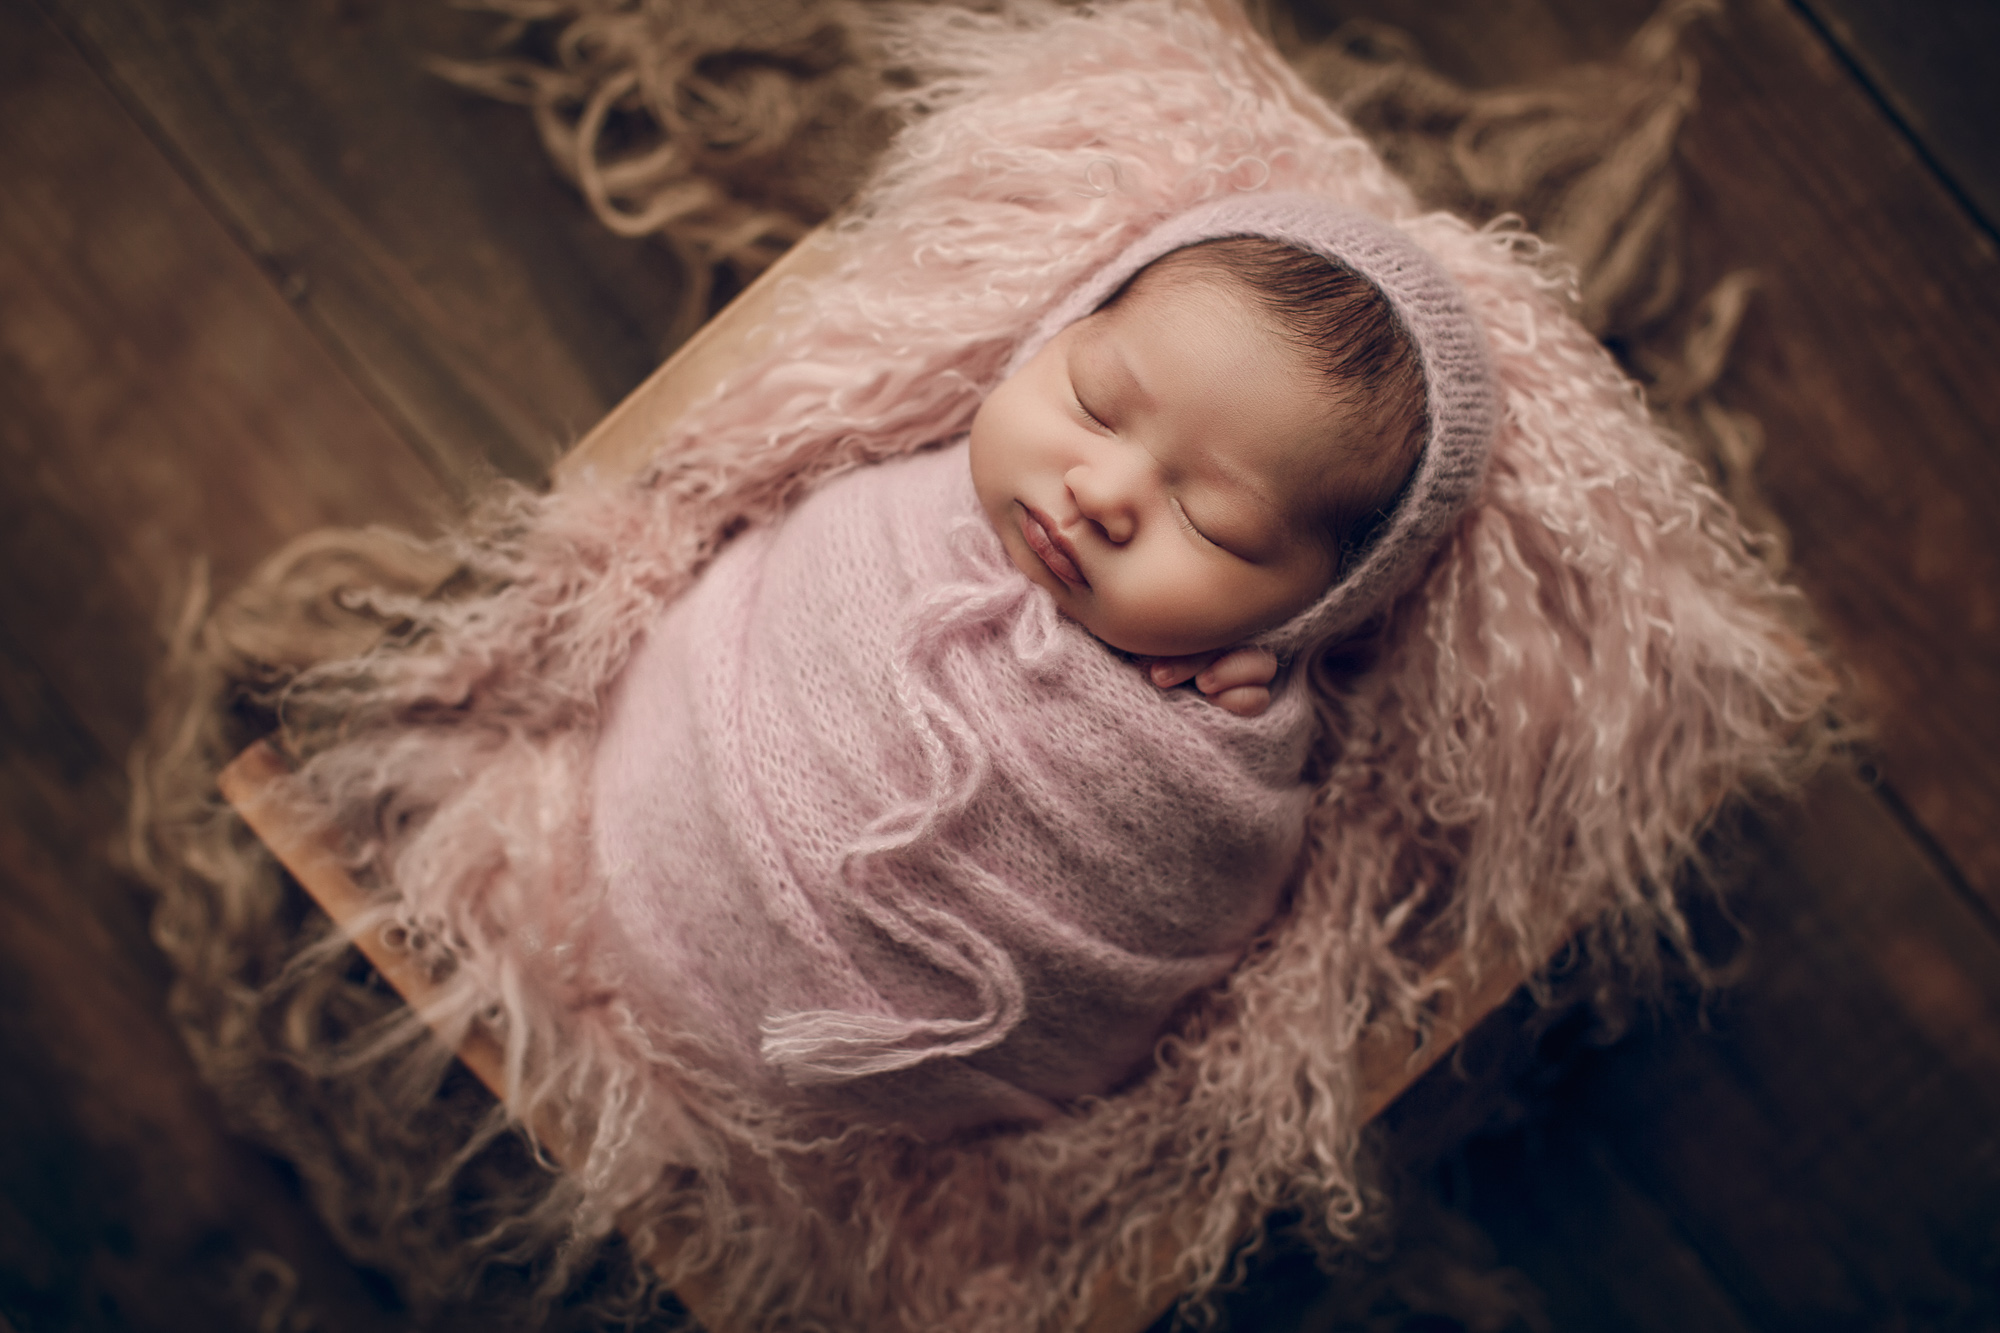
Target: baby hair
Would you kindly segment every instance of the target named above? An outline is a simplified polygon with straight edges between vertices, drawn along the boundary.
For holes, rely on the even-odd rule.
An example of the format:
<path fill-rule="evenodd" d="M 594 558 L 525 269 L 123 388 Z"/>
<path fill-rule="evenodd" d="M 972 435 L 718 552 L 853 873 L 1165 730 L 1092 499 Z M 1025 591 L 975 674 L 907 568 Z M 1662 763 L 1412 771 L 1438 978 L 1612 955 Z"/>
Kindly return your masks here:
<path fill-rule="evenodd" d="M 1285 242 L 1262 236 L 1231 236 L 1201 241 L 1170 252 L 1140 270 L 1104 304 L 1109 310 L 1135 291 L 1183 281 L 1221 281 L 1249 297 L 1278 334 L 1301 351 L 1329 401 L 1351 428 L 1338 441 L 1320 500 L 1320 530 L 1343 573 L 1393 509 L 1417 463 L 1429 425 L 1422 361 L 1384 292 L 1345 265 Z"/>

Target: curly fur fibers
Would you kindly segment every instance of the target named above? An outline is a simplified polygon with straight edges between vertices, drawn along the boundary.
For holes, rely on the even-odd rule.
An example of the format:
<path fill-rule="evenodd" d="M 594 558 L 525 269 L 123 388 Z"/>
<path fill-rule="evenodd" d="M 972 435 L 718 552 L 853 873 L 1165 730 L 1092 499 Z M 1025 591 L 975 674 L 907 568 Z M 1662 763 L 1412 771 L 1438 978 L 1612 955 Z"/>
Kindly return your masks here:
<path fill-rule="evenodd" d="M 866 27 L 846 0 L 769 0 L 721 5 L 711 0 L 463 0 L 458 6 L 503 18 L 493 45 L 516 53 L 473 61 L 431 60 L 432 70 L 468 88 L 529 107 L 550 159 L 577 187 L 600 223 L 621 236 L 655 235 L 681 258 L 684 283 L 674 321 L 678 342 L 697 326 L 709 307 L 715 270 L 726 266 L 740 281 L 760 271 L 850 195 L 893 130 L 891 118 L 874 105 L 883 74 L 861 37 Z"/>
<path fill-rule="evenodd" d="M 1576 920 L 1634 958 L 1684 931 L 1668 886 L 1721 792 L 1785 786 L 1806 759 L 1829 682 L 1783 621 L 1789 597 L 1754 559 L 1731 513 L 1655 428 L 1606 354 L 1572 317 L 1529 237 L 1426 215 L 1345 123 L 1272 95 L 1272 74 L 1191 7 L 1137 0 L 1090 15 L 1027 4 L 994 16 L 914 10 L 890 39 L 921 79 L 904 97 L 910 126 L 841 230 L 851 258 L 833 280 L 797 294 L 767 356 L 662 435 L 657 461 L 637 483 L 497 499 L 454 548 L 486 593 L 402 607 L 414 627 L 396 646 L 302 676 L 289 700 L 307 763 L 296 794 L 343 832 L 356 873 L 382 890 L 379 910 L 436 947 L 442 997 L 427 1015 L 449 1041 L 479 1022 L 506 1042 L 512 1111 L 568 1145 L 565 1183 L 525 1225 L 588 1239 L 620 1220 L 644 1240 L 669 1228 L 689 1235 L 664 1277 L 721 1271 L 720 1301 L 747 1327 L 1019 1328 L 1068 1322 L 1100 1270 L 1149 1264 L 1153 1236 L 1170 1227 L 1176 1275 L 1199 1290 L 1221 1277 L 1243 1228 L 1277 1205 L 1301 1206 L 1338 1234 L 1356 1214 L 1354 1045 L 1370 1025 L 1419 1016 L 1422 965 L 1451 948 L 1504 947 L 1533 962 Z M 1015 344 L 1061 295 L 1158 219 L 1245 188 L 1307 190 L 1395 221 L 1441 260 L 1486 328 L 1504 401 L 1486 490 L 1415 588 L 1385 616 L 1368 670 L 1312 663 L 1323 770 L 1306 828 L 1310 861 L 1282 918 L 1158 1050 L 1156 1068 L 1134 1088 L 1033 1130 L 924 1148 L 894 1134 L 836 1130 L 785 1116 L 704 1076 L 700 1054 L 652 1039 L 574 945 L 592 895 L 575 802 L 606 695 L 642 626 L 744 525 L 768 522 L 836 471 L 909 451 L 961 431 Z"/>

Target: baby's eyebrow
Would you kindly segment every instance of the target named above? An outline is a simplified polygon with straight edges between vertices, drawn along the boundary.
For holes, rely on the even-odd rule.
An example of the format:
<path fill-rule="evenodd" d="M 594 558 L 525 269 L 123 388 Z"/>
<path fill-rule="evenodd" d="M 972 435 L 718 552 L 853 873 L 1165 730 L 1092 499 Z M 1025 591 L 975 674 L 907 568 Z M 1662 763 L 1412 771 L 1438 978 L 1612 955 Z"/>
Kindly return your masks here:
<path fill-rule="evenodd" d="M 1254 532 L 1239 532 L 1235 541 L 1247 551 L 1268 553 L 1275 533 L 1293 529 L 1298 526 L 1295 515 L 1279 496 L 1267 487 L 1262 477 L 1253 469 L 1245 467 L 1226 451 L 1204 446 L 1201 451 L 1205 462 L 1222 478 L 1226 486 L 1256 511 L 1260 511 L 1268 526 Z"/>
<path fill-rule="evenodd" d="M 1140 409 L 1151 409 L 1157 401 L 1136 374 L 1117 339 L 1104 336 L 1104 330 L 1098 329 L 1084 339 L 1081 349 L 1086 367 L 1104 391 L 1129 401 Z"/>
<path fill-rule="evenodd" d="M 1228 451 L 1204 445 L 1201 450 L 1205 460 L 1226 482 L 1275 516 L 1286 516 L 1286 508 L 1267 487 L 1263 478 L 1254 470 L 1243 465 Z"/>

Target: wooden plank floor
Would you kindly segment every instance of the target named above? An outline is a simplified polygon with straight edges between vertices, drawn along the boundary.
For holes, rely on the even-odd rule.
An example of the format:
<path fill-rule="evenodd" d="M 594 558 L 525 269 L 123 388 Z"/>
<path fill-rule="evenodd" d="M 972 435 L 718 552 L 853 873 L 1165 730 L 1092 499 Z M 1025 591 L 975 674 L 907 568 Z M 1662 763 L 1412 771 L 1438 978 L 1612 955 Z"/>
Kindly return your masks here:
<path fill-rule="evenodd" d="M 391 1328 L 402 1318 L 389 1292 L 334 1251 L 281 1167 L 232 1140 L 163 1017 L 164 969 L 147 940 L 142 902 L 108 859 L 163 615 L 201 558 L 224 586 L 287 537 L 323 523 L 435 524 L 488 471 L 530 475 L 643 376 L 673 333 L 663 316 L 680 275 L 663 250 L 605 236 L 546 167 L 522 112 L 465 98 L 421 72 L 425 54 L 466 51 L 477 25 L 441 4 L 308 0 L 0 0 L 0 712 L 0 1329 Z M 2000 1328 L 2000 539 L 1990 516 L 2000 512 L 2000 263 L 1993 240 L 1992 98 L 1964 54 L 1987 20 L 1976 5 L 1911 16 L 1865 0 L 1739 0 L 1690 31 L 1704 81 L 1684 147 L 1698 278 L 1754 266 L 1762 282 L 1722 396 L 1765 422 L 1763 486 L 1792 535 L 1794 561 L 1874 727 L 1872 784 L 1833 774 L 1797 810 L 1762 817 L 1717 849 L 1736 865 L 1736 986 L 1705 1006 L 1680 998 L 1607 1047 L 1559 1024 L 1531 1042 L 1499 1027 L 1472 1045 L 1469 1082 L 1440 1071 L 1390 1116 L 1380 1151 L 1402 1169 L 1411 1236 L 1440 1216 L 1465 1272 L 1505 1273 L 1521 1328 L 1758 1329 Z M 1410 30 L 1447 73 L 1495 84 L 1607 53 L 1645 17 L 1644 0 L 1298 1 L 1308 30 L 1365 12 Z M 1231 1307 L 1236 1328 L 1330 1329 L 1339 1294 L 1280 1253 Z M 1453 1327 L 1406 1290 L 1382 1297 L 1383 1327 Z"/>
<path fill-rule="evenodd" d="M 160 649 L 159 616 L 201 556 L 224 578 L 238 577 L 276 541 L 328 520 L 428 523 L 446 507 L 442 482 L 411 455 L 265 276 L 58 31 L 31 7 L 0 5 L 0 431 L 9 482 L 0 491 L 0 709 L 0 957 L 0 1311 L 20 1329 L 249 1328 L 259 1316 L 256 1274 L 282 1258 L 332 1317 L 359 1328 L 380 1308 L 274 1168 L 230 1139 L 163 1013 L 164 967 L 149 950 L 142 905 L 105 856 L 121 819 L 123 759 L 142 717 L 144 676 Z"/>

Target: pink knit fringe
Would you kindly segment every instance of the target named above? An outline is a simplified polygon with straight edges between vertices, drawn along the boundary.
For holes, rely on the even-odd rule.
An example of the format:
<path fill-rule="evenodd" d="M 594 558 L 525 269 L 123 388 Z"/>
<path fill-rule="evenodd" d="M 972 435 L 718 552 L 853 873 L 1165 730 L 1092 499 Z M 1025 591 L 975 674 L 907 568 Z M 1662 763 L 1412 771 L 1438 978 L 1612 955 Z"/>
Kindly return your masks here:
<path fill-rule="evenodd" d="M 356 876 L 380 889 L 377 913 L 435 952 L 442 988 L 421 1016 L 450 1044 L 481 1025 L 504 1041 L 510 1112 L 566 1146 L 565 1184 L 526 1226 L 584 1242 L 618 1225 L 689 1233 L 663 1277 L 722 1274 L 721 1302 L 742 1328 L 1007 1329 L 1068 1326 L 1106 1265 L 1136 1271 L 1171 1218 L 1176 1276 L 1197 1291 L 1218 1281 L 1246 1227 L 1277 1206 L 1302 1207 L 1339 1235 L 1358 1215 L 1356 1044 L 1368 1027 L 1417 1019 L 1423 966 L 1450 949 L 1506 948 L 1533 965 L 1580 920 L 1614 950 L 1644 961 L 1660 936 L 1686 942 L 1670 887 L 1722 795 L 1786 789 L 1813 757 L 1830 678 L 1787 623 L 1795 599 L 1759 565 L 1733 515 L 1649 420 L 1632 387 L 1569 312 L 1568 280 L 1518 227 L 1423 214 L 1366 143 L 1331 114 L 1301 114 L 1196 6 L 1133 0 L 1095 12 L 1021 3 L 994 17 L 918 7 L 895 20 L 894 54 L 924 75 L 900 107 L 911 125 L 838 231 L 847 259 L 833 279 L 791 292 L 770 350 L 681 421 L 661 424 L 658 458 L 638 481 L 496 497 L 455 545 L 485 593 L 406 605 L 415 631 L 365 659 L 315 670 L 292 691 L 295 717 L 340 720 L 294 781 L 295 797 L 340 832 Z M 1312 861 L 1285 913 L 1242 966 L 1160 1046 L 1158 1068 L 1137 1086 L 1047 1127 L 941 1145 L 784 1119 L 705 1077 L 699 1052 L 652 1048 L 577 936 L 592 894 L 578 805 L 605 693 L 642 627 L 743 524 L 767 522 L 832 472 L 922 447 L 963 430 L 1016 342 L 1054 301 L 1156 220 L 1235 189 L 1313 190 L 1401 224 L 1455 274 L 1488 331 L 1505 405 L 1486 491 L 1415 590 L 1388 614 L 1371 668 L 1314 667 L 1325 769 L 1308 830 Z"/>

